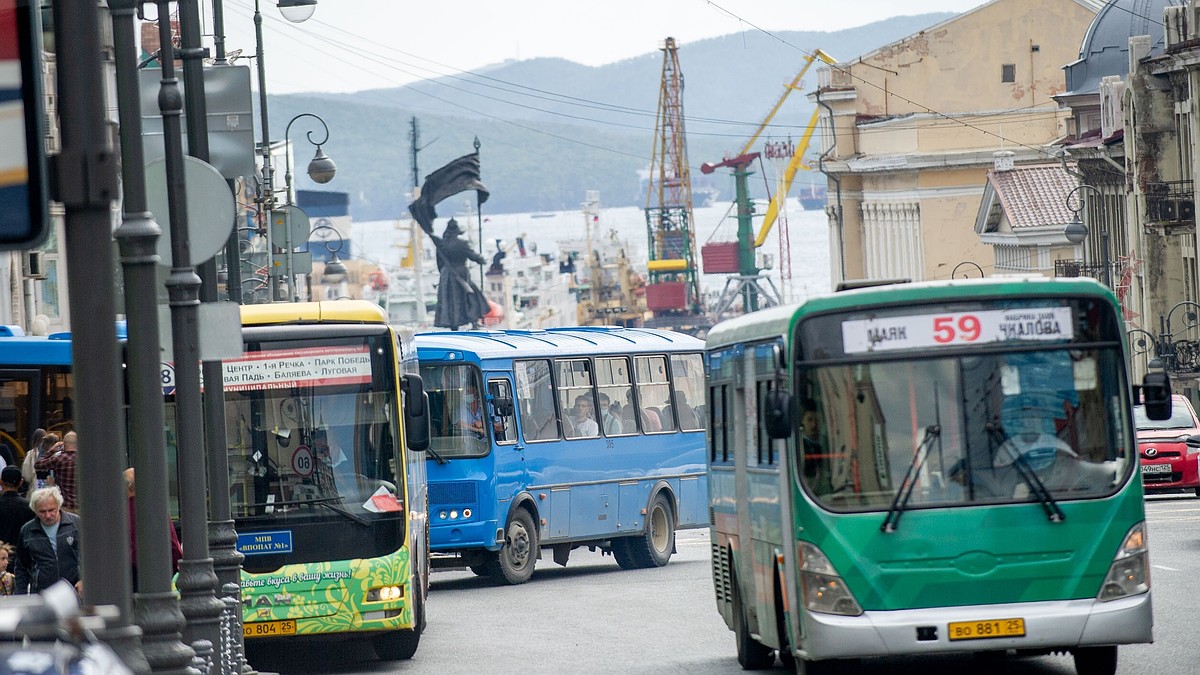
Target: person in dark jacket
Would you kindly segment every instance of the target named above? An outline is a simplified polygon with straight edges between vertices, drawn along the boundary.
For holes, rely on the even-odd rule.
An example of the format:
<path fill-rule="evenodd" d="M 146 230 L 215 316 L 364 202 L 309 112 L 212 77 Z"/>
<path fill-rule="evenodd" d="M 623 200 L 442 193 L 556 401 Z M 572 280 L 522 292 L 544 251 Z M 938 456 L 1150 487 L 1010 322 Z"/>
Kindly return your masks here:
<path fill-rule="evenodd" d="M 22 527 L 17 543 L 16 594 L 39 593 L 60 580 L 66 580 L 80 590 L 81 582 L 79 559 L 79 517 L 62 510 L 63 498 L 57 485 L 33 491 L 28 502 L 36 517 Z"/>
<path fill-rule="evenodd" d="M 19 494 L 22 483 L 22 477 L 21 470 L 14 466 L 8 466 L 0 470 L 0 526 L 0 541 L 7 542 L 15 545 L 19 538 L 21 529 L 24 524 L 36 518 L 26 499 Z"/>

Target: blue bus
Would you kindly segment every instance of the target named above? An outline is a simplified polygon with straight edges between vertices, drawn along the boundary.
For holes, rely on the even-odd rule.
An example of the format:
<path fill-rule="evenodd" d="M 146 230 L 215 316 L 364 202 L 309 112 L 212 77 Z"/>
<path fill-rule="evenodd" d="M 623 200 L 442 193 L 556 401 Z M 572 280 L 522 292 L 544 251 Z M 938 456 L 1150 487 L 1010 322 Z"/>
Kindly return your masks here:
<path fill-rule="evenodd" d="M 0 326 L 0 440 L 14 450 L 14 460 L 21 461 L 35 428 L 43 428 L 60 436 L 73 429 L 73 416 L 74 384 L 71 369 L 71 348 L 70 333 L 58 333 L 47 336 L 26 336 L 19 326 Z M 118 327 L 123 337 L 124 325 Z"/>
<path fill-rule="evenodd" d="M 581 546 L 611 554 L 623 569 L 664 566 L 674 551 L 675 529 L 707 526 L 703 341 L 664 330 L 611 327 L 575 327 L 528 331 L 476 331 L 419 333 L 416 337 L 421 374 L 430 404 L 431 437 L 427 456 L 433 565 L 462 566 L 503 583 L 518 584 L 529 580 L 543 548 L 551 549 L 554 562 L 565 566 L 572 550 Z"/>

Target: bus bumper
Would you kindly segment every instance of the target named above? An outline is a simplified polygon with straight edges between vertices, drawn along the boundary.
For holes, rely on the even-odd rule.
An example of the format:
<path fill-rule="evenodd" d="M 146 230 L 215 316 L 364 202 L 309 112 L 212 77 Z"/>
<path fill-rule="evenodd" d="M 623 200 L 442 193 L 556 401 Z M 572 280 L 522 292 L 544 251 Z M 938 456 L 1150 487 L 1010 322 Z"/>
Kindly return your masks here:
<path fill-rule="evenodd" d="M 804 656 L 813 660 L 941 653 L 957 653 L 1013 649 L 1024 650 L 1068 649 L 1079 646 L 1097 646 L 1152 642 L 1152 605 L 1150 592 L 1103 603 L 1092 599 L 873 612 L 854 617 L 805 612 Z M 948 623 L 1009 619 L 1024 618 L 1025 636 L 950 641 Z"/>
<path fill-rule="evenodd" d="M 430 551 L 435 552 L 452 552 L 473 549 L 499 550 L 503 541 L 503 532 L 495 520 L 490 521 L 451 523 L 444 524 L 435 522 L 430 529 Z"/>

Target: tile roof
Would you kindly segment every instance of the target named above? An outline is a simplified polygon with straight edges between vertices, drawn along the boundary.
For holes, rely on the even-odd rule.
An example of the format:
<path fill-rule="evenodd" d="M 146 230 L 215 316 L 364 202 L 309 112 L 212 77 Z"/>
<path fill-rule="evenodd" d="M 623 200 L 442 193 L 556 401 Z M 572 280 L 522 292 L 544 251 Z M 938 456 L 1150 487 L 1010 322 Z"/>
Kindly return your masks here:
<path fill-rule="evenodd" d="M 1014 231 L 1024 228 L 1051 225 L 1064 225 L 1071 222 L 1075 214 L 1067 205 L 1067 197 L 1071 190 L 1078 186 L 1080 182 L 1060 165 L 1019 166 L 1007 171 L 988 171 L 988 179 L 1001 203 L 1005 216 Z M 1079 206 L 1076 200 L 1072 198 L 1073 206 Z"/>

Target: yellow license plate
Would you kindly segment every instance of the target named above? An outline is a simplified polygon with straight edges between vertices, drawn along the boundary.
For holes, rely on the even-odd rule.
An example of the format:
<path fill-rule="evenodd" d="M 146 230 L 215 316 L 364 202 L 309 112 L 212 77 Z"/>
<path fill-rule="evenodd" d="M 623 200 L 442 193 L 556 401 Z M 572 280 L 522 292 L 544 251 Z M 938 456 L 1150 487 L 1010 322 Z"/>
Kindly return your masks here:
<path fill-rule="evenodd" d="M 293 620 L 277 620 L 279 621 L 253 622 L 244 624 L 244 637 L 248 638 L 261 637 L 269 637 L 295 635 L 296 631 L 296 622 Z"/>
<path fill-rule="evenodd" d="M 952 622 L 948 624 L 948 637 L 950 641 L 1012 637 L 1022 637 L 1026 635 L 1024 618 L 1006 618 L 1004 619 L 993 619 L 959 622 Z"/>

